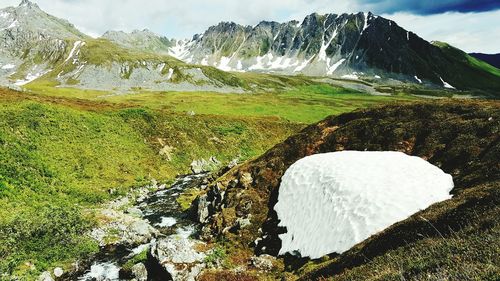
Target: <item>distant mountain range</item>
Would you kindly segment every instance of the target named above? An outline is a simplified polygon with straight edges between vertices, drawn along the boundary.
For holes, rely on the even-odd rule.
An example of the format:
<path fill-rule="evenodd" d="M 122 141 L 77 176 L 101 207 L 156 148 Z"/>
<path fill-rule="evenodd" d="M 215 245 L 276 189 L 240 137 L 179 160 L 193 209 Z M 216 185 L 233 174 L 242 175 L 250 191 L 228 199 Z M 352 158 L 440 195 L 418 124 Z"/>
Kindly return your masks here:
<path fill-rule="evenodd" d="M 488 63 L 489 64 L 497 68 L 500 68 L 500 53 L 496 54 L 492 54 L 474 53 L 470 53 L 471 56 Z"/>
<path fill-rule="evenodd" d="M 259 72 L 291 75 L 324 76 L 355 80 L 359 79 L 373 81 L 377 83 L 409 83 L 428 87 L 467 90 L 476 89 L 497 93 L 500 88 L 500 71 L 447 44 L 438 42 L 429 43 L 415 34 L 402 28 L 392 21 L 371 13 L 310 15 L 301 22 L 293 21 L 282 23 L 264 21 L 255 26 L 244 26 L 234 23 L 223 22 L 188 40 L 169 39 L 146 30 L 129 33 L 110 31 L 97 40 L 85 35 L 68 22 L 45 13 L 35 4 L 27 0 L 23 0 L 19 7 L 11 7 L 0 10 L 0 84 L 22 85 L 41 79 L 61 87 L 126 91 L 131 89 L 170 90 L 242 91 L 248 81 L 242 81 L 236 72 Z"/>

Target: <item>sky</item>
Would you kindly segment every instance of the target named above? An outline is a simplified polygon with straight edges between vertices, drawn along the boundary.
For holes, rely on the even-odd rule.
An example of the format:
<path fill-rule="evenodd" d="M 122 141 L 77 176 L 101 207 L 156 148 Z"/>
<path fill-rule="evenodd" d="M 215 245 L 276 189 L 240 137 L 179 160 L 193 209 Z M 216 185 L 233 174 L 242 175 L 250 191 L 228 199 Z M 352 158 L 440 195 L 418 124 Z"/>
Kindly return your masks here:
<path fill-rule="evenodd" d="M 48 13 L 70 21 L 86 34 L 97 37 L 109 30 L 120 30 L 128 32 L 138 29 L 147 29 L 164 36 L 177 39 L 190 38 L 195 34 L 202 33 L 210 26 L 223 21 L 232 21 L 247 25 L 254 25 L 263 20 L 272 20 L 281 22 L 295 19 L 300 21 L 307 15 L 314 12 L 324 13 L 350 13 L 362 11 L 369 11 L 393 20 L 406 29 L 414 32 L 423 38 L 430 41 L 434 40 L 445 41 L 467 52 L 500 53 L 500 0 L 355 0 L 349 1 L 339 0 L 181 0 L 32 0 Z M 18 5 L 22 0 L 0 0 L 0 8 Z"/>

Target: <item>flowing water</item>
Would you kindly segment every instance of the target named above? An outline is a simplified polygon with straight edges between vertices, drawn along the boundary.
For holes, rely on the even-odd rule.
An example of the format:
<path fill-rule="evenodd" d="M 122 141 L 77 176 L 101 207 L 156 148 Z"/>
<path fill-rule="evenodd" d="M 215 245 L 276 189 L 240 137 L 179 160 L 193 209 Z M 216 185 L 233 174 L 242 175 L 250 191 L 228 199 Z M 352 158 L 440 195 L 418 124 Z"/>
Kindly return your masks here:
<path fill-rule="evenodd" d="M 148 220 L 151 226 L 158 230 L 161 234 L 167 236 L 173 234 L 179 234 L 186 237 L 191 235 L 196 229 L 196 225 L 180 207 L 176 200 L 183 191 L 190 188 L 201 186 L 209 174 L 196 174 L 178 177 L 172 186 L 166 189 L 160 190 L 151 194 L 143 201 L 135 206 L 143 212 L 143 218 Z M 119 276 L 120 268 L 125 262 L 140 253 L 149 248 L 150 244 L 156 242 L 153 238 L 149 243 L 143 244 L 131 249 L 119 245 L 116 247 L 103 249 L 91 266 L 85 273 L 77 278 L 77 280 L 86 281 L 115 281 L 122 280 Z"/>

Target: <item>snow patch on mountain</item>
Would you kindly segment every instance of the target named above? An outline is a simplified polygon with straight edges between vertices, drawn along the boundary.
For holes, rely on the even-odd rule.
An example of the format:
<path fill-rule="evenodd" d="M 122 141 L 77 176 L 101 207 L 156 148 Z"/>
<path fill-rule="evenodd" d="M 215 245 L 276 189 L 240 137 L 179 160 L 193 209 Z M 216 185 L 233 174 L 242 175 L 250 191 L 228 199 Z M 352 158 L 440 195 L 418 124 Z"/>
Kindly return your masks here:
<path fill-rule="evenodd" d="M 341 253 L 346 251 L 356 244 L 423 209 L 435 203 L 451 198 L 450 192 L 454 186 L 452 177 L 437 167 L 418 157 L 410 156 L 400 152 L 371 152 L 345 151 L 312 155 L 299 160 L 288 169 L 283 176 L 275 209 L 282 227 L 286 227 L 287 232 L 279 236 L 283 244 L 279 254 L 295 253 L 317 259 L 332 252 Z"/>
<path fill-rule="evenodd" d="M 73 48 L 71 50 L 69 54 L 69 55 L 64 62 L 66 62 L 72 58 L 75 53 L 76 50 L 84 46 L 86 43 L 81 41 L 78 41 L 74 42 Z"/>
<path fill-rule="evenodd" d="M 455 89 L 455 87 L 454 87 L 448 83 L 444 81 L 441 77 L 439 77 L 442 83 L 443 83 L 443 87 L 450 89 Z"/>

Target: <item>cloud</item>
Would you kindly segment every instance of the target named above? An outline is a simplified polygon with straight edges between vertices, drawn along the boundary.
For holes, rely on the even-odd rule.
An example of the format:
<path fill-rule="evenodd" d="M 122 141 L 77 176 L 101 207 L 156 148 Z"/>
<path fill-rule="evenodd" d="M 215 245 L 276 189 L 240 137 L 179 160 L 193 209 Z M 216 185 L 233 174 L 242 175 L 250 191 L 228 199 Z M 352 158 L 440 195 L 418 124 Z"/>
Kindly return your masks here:
<path fill-rule="evenodd" d="M 500 27 L 497 23 L 500 16 L 500 10 L 494 11 L 475 13 L 468 13 L 448 12 L 443 14 L 429 15 L 425 16 L 406 13 L 386 14 L 382 16 L 393 20 L 406 29 L 412 31 L 428 41 L 441 41 L 446 42 L 467 52 L 500 53 L 500 37 L 495 35 L 500 34 Z"/>
<path fill-rule="evenodd" d="M 371 10 L 379 14 L 384 14 L 398 22 L 404 27 L 414 31 L 425 39 L 446 41 L 458 47 L 468 51 L 497 52 L 500 45 L 491 34 L 498 34 L 498 16 L 498 10 L 481 13 L 460 13 L 464 11 L 476 11 L 492 9 L 499 5 L 497 1 L 478 0 L 474 1 L 446 0 L 437 1 L 433 0 L 355 0 L 351 1 L 337 0 L 252 0 L 250 5 L 248 1 L 238 0 L 110 0 L 32 0 L 48 13 L 68 20 L 74 24 L 83 32 L 93 36 L 99 36 L 109 30 L 121 30 L 129 32 L 135 29 L 147 28 L 159 34 L 175 38 L 191 38 L 194 34 L 204 32 L 208 27 L 222 21 L 232 21 L 247 25 L 254 25 L 263 20 L 287 21 L 292 19 L 301 20 L 308 14 L 315 12 L 322 13 L 337 13 L 365 11 Z M 21 0 L 0 0 L 0 7 L 18 5 Z M 460 12 L 454 13 L 429 14 L 455 10 Z"/>
<path fill-rule="evenodd" d="M 415 1 L 401 0 L 358 0 L 359 4 L 377 13 L 385 13 L 406 12 L 423 15 L 438 14 L 448 12 L 460 12 L 464 13 L 471 12 L 478 12 L 491 11 L 500 9 L 500 1 L 496 0 L 419 0 Z"/>

